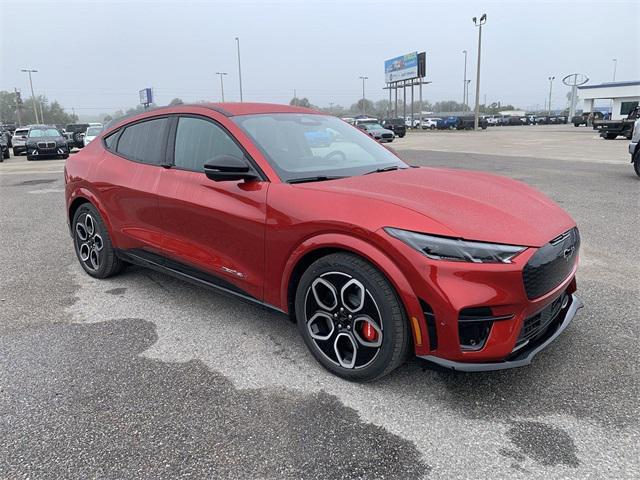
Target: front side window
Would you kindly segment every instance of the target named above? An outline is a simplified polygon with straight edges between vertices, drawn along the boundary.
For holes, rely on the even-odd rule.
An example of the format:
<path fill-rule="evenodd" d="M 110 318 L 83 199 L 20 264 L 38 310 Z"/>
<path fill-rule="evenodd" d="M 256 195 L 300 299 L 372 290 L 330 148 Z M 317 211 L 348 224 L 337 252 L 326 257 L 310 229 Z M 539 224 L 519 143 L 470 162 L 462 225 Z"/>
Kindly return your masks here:
<path fill-rule="evenodd" d="M 627 115 L 630 113 L 638 106 L 639 102 L 637 101 L 634 101 L 630 102 L 621 102 L 621 107 L 620 114 L 623 115 Z"/>
<path fill-rule="evenodd" d="M 102 132 L 103 128 L 104 127 L 89 127 L 86 132 L 86 136 L 88 136 L 90 137 L 99 135 Z"/>
<path fill-rule="evenodd" d="M 233 121 L 242 128 L 262 152 L 283 181 L 293 181 L 309 177 L 328 176 L 351 176 L 360 175 L 377 169 L 390 167 L 407 168 L 405 163 L 370 137 L 336 117 L 313 114 L 274 113 L 268 114 L 244 115 L 233 117 Z"/>
<path fill-rule="evenodd" d="M 223 155 L 230 155 L 242 158 L 244 154 L 227 132 L 213 122 L 198 117 L 181 117 L 178 121 L 176 134 L 174 163 L 176 167 L 199 172 L 204 172 L 204 165 Z"/>
<path fill-rule="evenodd" d="M 126 127 L 119 138 L 117 148 L 117 153 L 132 160 L 155 165 L 164 163 L 164 146 L 165 132 L 168 122 L 168 118 L 161 118 L 141 122 Z"/>

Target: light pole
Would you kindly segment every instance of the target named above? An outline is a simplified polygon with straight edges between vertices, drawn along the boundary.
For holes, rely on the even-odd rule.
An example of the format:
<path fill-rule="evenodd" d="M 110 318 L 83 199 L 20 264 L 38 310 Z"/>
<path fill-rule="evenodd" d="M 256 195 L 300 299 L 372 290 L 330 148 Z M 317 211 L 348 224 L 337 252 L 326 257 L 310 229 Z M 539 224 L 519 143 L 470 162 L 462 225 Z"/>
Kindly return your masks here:
<path fill-rule="evenodd" d="M 462 102 L 463 106 L 463 111 L 466 111 L 467 100 L 467 85 L 468 85 L 466 76 L 467 70 L 467 51 L 466 49 L 461 52 L 464 54 L 464 71 L 463 92 L 463 98 Z"/>
<path fill-rule="evenodd" d="M 219 75 L 220 77 L 221 91 L 221 101 L 224 102 L 225 102 L 224 95 L 223 76 L 225 76 L 228 74 L 225 72 L 216 72 L 216 75 Z"/>
<path fill-rule="evenodd" d="M 549 76 L 548 79 L 550 83 L 549 93 L 548 110 L 548 115 L 551 116 L 551 107 L 552 89 L 553 81 L 555 78 L 555 76 Z"/>
<path fill-rule="evenodd" d="M 469 86 L 471 82 L 471 79 L 467 79 L 466 82 L 466 92 L 465 103 L 467 110 L 469 107 Z"/>
<path fill-rule="evenodd" d="M 365 80 L 369 78 L 366 76 L 361 76 L 358 78 L 362 79 L 362 113 L 364 114 L 366 113 L 365 104 Z"/>
<path fill-rule="evenodd" d="M 239 78 L 240 98 L 240 102 L 243 102 L 242 80 L 241 70 L 240 49 L 240 42 L 239 37 L 235 37 L 235 38 L 237 45 L 238 70 L 239 74 Z"/>
<path fill-rule="evenodd" d="M 611 81 L 615 82 L 616 78 L 617 63 L 617 59 L 615 57 L 613 60 L 614 65 L 613 72 L 613 80 Z"/>
<path fill-rule="evenodd" d="M 32 95 L 32 100 L 34 112 L 35 113 L 36 123 L 40 123 L 38 115 L 38 113 L 36 105 L 36 101 L 33 86 L 31 73 L 37 73 L 38 71 L 34 69 L 23 69 L 20 71 L 27 73 L 28 73 L 30 84 L 31 91 Z"/>
<path fill-rule="evenodd" d="M 477 60 L 477 68 L 476 91 L 475 107 L 474 124 L 474 130 L 478 130 L 479 122 L 479 108 L 480 86 L 481 48 L 481 43 L 482 25 L 486 24 L 487 17 L 486 13 L 483 13 L 478 22 L 477 17 L 473 17 L 473 21 L 476 27 L 479 27 L 478 53 Z"/>

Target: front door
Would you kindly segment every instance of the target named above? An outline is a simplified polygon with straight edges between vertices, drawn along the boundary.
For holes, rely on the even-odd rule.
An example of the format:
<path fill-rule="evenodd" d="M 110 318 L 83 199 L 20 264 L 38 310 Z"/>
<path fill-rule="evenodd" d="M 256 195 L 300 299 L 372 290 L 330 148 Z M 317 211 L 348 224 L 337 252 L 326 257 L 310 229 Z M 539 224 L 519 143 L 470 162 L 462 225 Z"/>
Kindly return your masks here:
<path fill-rule="evenodd" d="M 181 116 L 177 120 L 173 144 L 174 158 L 173 166 L 162 172 L 158 189 L 159 208 L 165 234 L 163 249 L 168 258 L 176 262 L 176 267 L 196 277 L 210 281 L 231 290 L 262 300 L 264 271 L 266 202 L 269 183 L 261 181 L 211 181 L 204 173 L 204 165 L 221 155 L 245 156 L 244 152 L 228 132 L 219 124 L 208 118 L 196 116 Z"/>

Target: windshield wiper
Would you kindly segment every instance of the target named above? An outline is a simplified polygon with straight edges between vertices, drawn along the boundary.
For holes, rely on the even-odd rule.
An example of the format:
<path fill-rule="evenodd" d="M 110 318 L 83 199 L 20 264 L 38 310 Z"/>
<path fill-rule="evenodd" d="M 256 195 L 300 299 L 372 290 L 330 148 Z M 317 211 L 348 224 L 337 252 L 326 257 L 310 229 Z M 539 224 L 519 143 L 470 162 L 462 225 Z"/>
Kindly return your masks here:
<path fill-rule="evenodd" d="M 287 181 L 287 183 L 293 184 L 302 183 L 331 180 L 345 178 L 347 177 L 343 176 L 333 176 L 322 175 L 318 176 L 307 177 L 295 178 Z"/>
<path fill-rule="evenodd" d="M 389 166 L 385 167 L 379 168 L 378 169 L 368 172 L 362 175 L 367 175 L 369 174 L 385 172 L 390 171 L 397 170 L 401 167 L 395 166 Z"/>

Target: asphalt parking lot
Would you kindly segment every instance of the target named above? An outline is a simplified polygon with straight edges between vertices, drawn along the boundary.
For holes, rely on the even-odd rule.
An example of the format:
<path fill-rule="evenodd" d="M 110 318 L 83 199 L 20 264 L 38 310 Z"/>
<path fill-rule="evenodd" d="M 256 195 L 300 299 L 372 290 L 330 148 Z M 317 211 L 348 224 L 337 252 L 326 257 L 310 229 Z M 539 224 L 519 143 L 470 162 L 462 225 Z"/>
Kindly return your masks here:
<path fill-rule="evenodd" d="M 465 374 L 445 371 L 410 361 L 384 380 L 364 385 L 348 383 L 325 372 L 307 352 L 296 328 L 286 318 L 148 270 L 132 268 L 109 280 L 97 281 L 84 274 L 75 257 L 65 220 L 61 161 L 27 162 L 24 156 L 0 163 L 0 478 L 401 478 L 639 478 L 640 414 L 639 408 L 640 256 L 637 240 L 640 233 L 640 181 L 632 171 L 624 140 L 604 141 L 590 129 L 567 126 L 494 128 L 481 132 L 417 132 L 391 144 L 410 164 L 484 170 L 522 180 L 548 194 L 576 219 L 582 234 L 581 266 L 578 273 L 578 294 L 586 304 L 567 331 L 528 367 L 508 371 Z"/>

